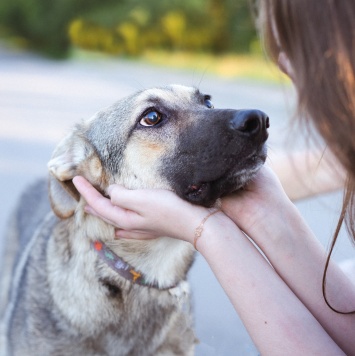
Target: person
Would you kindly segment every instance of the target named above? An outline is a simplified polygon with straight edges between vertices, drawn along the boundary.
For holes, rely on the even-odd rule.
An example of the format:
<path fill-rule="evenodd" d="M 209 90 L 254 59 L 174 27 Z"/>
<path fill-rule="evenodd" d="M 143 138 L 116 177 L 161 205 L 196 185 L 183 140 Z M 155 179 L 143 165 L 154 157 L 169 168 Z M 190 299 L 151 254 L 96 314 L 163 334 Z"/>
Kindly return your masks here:
<path fill-rule="evenodd" d="M 205 258 L 228 296 L 261 354 L 270 355 L 330 355 L 355 354 L 355 287 L 329 257 L 284 191 L 276 175 L 267 165 L 259 171 L 257 178 L 241 191 L 222 199 L 221 210 L 213 214 L 208 209 L 193 205 L 177 197 L 173 192 L 160 190 L 130 190 L 118 185 L 109 186 L 108 192 L 110 199 L 103 197 L 82 177 L 74 177 L 74 184 L 88 203 L 87 212 L 97 216 L 118 227 L 115 237 L 129 239 L 145 239 L 164 235 L 194 243 L 195 230 L 203 224 L 202 234 L 195 243 L 198 250 Z M 335 237 L 344 220 L 351 236 L 355 239 L 355 139 L 355 2 L 351 0 L 259 0 L 259 23 L 263 40 L 270 56 L 292 79 L 298 94 L 298 117 L 303 118 L 307 124 L 313 125 L 347 174 L 343 207 Z M 323 278 L 325 265 L 327 265 L 325 279 Z"/>

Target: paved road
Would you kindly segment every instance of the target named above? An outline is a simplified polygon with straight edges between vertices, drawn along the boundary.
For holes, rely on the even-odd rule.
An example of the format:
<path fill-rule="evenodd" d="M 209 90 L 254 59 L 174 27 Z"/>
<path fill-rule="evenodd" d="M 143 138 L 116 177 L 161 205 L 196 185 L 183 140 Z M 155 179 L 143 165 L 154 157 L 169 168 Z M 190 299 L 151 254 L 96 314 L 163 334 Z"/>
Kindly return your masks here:
<path fill-rule="evenodd" d="M 0 236 L 3 236 L 7 218 L 20 193 L 29 182 L 46 174 L 46 164 L 55 145 L 75 122 L 89 117 L 99 109 L 109 105 L 119 98 L 136 90 L 164 84 L 175 83 L 198 86 L 202 91 L 212 94 L 215 107 L 248 108 L 258 108 L 268 113 L 271 119 L 271 124 L 269 145 L 271 150 L 290 149 L 301 147 L 304 143 L 298 132 L 289 133 L 289 123 L 287 118 L 291 116 L 294 99 L 292 91 L 286 87 L 274 85 L 264 85 L 242 81 L 222 79 L 195 71 L 181 71 L 164 69 L 122 60 L 78 61 L 59 62 L 46 60 L 26 53 L 17 53 L 0 47 Z M 198 257 L 189 276 L 193 287 L 196 319 L 196 330 L 201 342 L 197 349 L 197 354 L 202 356 L 257 355 L 257 352 L 238 317 L 202 257 Z M 333 193 L 299 202 L 297 206 L 324 245 L 328 244 L 339 209 L 341 198 L 340 193 Z M 335 257 L 339 262 L 351 256 L 351 246 L 343 232 Z M 0 239 L 0 257 L 2 244 Z"/>

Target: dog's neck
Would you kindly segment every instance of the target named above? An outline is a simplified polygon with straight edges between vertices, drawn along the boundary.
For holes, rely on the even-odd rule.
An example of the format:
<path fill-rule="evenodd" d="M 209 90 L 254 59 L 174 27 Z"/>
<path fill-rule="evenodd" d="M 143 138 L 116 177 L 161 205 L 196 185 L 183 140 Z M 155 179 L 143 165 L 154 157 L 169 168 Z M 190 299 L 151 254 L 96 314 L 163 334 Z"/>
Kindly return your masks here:
<path fill-rule="evenodd" d="M 192 246 L 186 242 L 177 240 L 167 237 L 162 237 L 154 240 L 142 241 L 121 240 L 112 242 L 106 242 L 111 250 L 113 251 L 136 270 L 144 274 L 145 282 L 149 284 L 155 285 L 160 289 L 166 289 L 177 284 L 186 278 L 188 270 L 192 263 L 194 254 Z"/>
<path fill-rule="evenodd" d="M 144 273 L 136 270 L 113 252 L 106 244 L 99 240 L 96 240 L 91 244 L 93 249 L 98 255 L 111 269 L 130 282 L 134 284 L 157 289 L 161 290 L 165 290 L 175 288 L 176 284 L 165 288 L 161 288 L 158 283 L 154 282 L 148 282 L 146 277 L 145 277 Z"/>
<path fill-rule="evenodd" d="M 121 259 L 135 271 L 144 275 L 144 279 L 146 284 L 162 289 L 167 289 L 178 284 L 182 280 L 186 279 L 186 275 L 193 261 L 194 253 L 194 249 L 189 243 L 167 237 L 163 237 L 152 240 L 147 240 L 143 241 L 135 240 L 114 240 L 114 228 L 96 217 L 86 216 L 81 215 L 81 217 L 76 217 L 76 225 L 81 227 L 76 229 L 77 235 L 74 239 L 79 242 L 78 250 L 82 244 L 90 245 L 90 250 L 93 251 L 92 245 L 96 240 L 100 240 L 110 249 L 113 254 Z"/>

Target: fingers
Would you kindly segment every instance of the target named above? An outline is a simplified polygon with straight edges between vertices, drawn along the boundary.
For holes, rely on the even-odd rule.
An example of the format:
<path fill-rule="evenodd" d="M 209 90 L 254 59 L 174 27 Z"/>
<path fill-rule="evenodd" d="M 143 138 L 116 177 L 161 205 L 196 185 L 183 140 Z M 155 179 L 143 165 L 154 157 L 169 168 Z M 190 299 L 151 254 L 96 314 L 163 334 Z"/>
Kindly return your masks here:
<path fill-rule="evenodd" d="M 110 200 L 106 198 L 91 185 L 85 178 L 80 176 L 76 176 L 73 180 L 75 186 L 90 206 L 95 208 L 96 212 L 100 213 L 101 209 L 106 209 L 109 205 L 108 203 Z M 124 209 L 128 209 L 133 210 L 137 205 L 137 201 L 139 197 L 137 194 L 132 194 L 132 191 L 122 186 L 115 184 L 108 187 L 107 192 L 111 199 L 111 203 Z"/>
<path fill-rule="evenodd" d="M 155 239 L 159 236 L 157 236 L 153 234 L 144 232 L 134 231 L 122 230 L 120 229 L 115 231 L 115 238 L 118 239 L 129 239 L 148 240 Z"/>
<path fill-rule="evenodd" d="M 109 199 L 106 198 L 99 192 L 84 178 L 79 176 L 73 178 L 73 183 L 83 197 L 91 208 L 91 209 L 87 208 L 87 212 L 88 212 L 94 215 L 106 215 L 105 212 L 113 207 Z"/>
<path fill-rule="evenodd" d="M 125 209 L 137 211 L 137 207 L 139 207 L 141 203 L 141 195 L 137 194 L 137 190 L 133 191 L 125 188 L 124 187 L 117 184 L 113 184 L 115 185 L 110 185 L 107 190 L 107 192 L 111 199 L 112 204 L 116 206 L 118 206 Z"/>
<path fill-rule="evenodd" d="M 106 199 L 83 177 L 79 176 L 77 176 L 73 178 L 73 183 L 79 192 L 85 199 L 89 205 L 93 205 L 99 201 L 102 201 L 102 199 Z"/>
<path fill-rule="evenodd" d="M 73 182 L 80 193 L 89 205 L 86 209 L 86 212 L 100 218 L 104 221 L 123 230 L 118 233 L 121 238 L 134 238 L 145 239 L 154 238 L 158 236 L 170 236 L 171 231 L 181 230 L 181 222 L 177 221 L 176 214 L 181 215 L 181 211 L 185 212 L 189 207 L 194 211 L 198 208 L 191 205 L 184 201 L 171 191 L 155 189 L 130 190 L 116 184 L 112 185 L 107 189 L 110 199 L 103 196 L 86 180 L 82 177 L 74 177 Z M 190 213 L 186 213 L 186 217 L 190 217 Z M 179 228 L 172 228 L 177 225 Z"/>
<path fill-rule="evenodd" d="M 86 213 L 99 218 L 109 224 L 114 226 L 118 228 L 121 228 L 120 224 L 119 226 L 119 222 L 116 216 L 116 221 L 111 220 L 106 217 L 108 216 L 104 216 L 95 211 L 91 206 L 87 205 L 86 207 L 85 205 L 85 211 Z"/>
<path fill-rule="evenodd" d="M 150 198 L 151 192 L 148 190 L 137 190 L 139 189 L 134 190 L 128 189 L 118 184 L 114 184 L 107 187 L 107 192 L 110 197 L 112 204 L 121 208 L 134 211 L 138 214 L 142 213 L 140 207 L 141 207 L 147 204 L 152 199 Z"/>
<path fill-rule="evenodd" d="M 103 196 L 83 177 L 78 176 L 73 178 L 73 182 L 79 192 L 84 198 L 89 205 L 85 208 L 86 212 L 90 214 L 100 218 L 106 222 L 117 227 L 131 228 L 130 227 L 131 224 L 137 224 L 137 218 L 139 215 L 132 211 L 129 211 L 124 208 L 119 207 L 114 205 L 109 199 Z M 121 189 L 117 189 L 115 191 L 118 195 Z"/>

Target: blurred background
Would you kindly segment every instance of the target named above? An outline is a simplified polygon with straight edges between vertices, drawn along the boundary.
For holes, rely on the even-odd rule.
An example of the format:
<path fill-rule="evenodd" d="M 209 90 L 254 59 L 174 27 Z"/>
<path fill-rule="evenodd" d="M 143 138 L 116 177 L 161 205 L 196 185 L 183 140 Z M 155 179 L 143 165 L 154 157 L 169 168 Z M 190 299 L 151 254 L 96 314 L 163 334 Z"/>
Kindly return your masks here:
<path fill-rule="evenodd" d="M 49 2 L 45 0 L 2 0 L 0 4 L 0 36 L 10 44 L 23 49 L 29 49 L 55 59 L 76 58 L 91 55 L 107 55 L 134 60 L 138 59 L 161 65 L 167 65 L 178 67 L 194 68 L 200 71 L 207 71 L 230 77 L 244 77 L 262 79 L 275 79 L 265 62 L 255 28 L 249 0 L 125 0 L 56 0 Z M 239 66 L 234 66 L 237 58 Z"/>
<path fill-rule="evenodd" d="M 264 57 L 247 0 L 20 0 L 0 0 L 0 257 L 5 243 L 7 221 L 22 191 L 34 180 L 47 174 L 47 163 L 55 146 L 76 122 L 91 117 L 96 111 L 137 90 L 174 83 L 199 87 L 201 91 L 212 95 L 215 107 L 232 108 L 256 108 L 267 112 L 271 121 L 269 151 L 275 158 L 297 152 L 308 147 L 304 129 L 292 125 L 295 102 L 295 94 L 289 81 Z M 195 354 L 201 356 L 258 355 L 257 351 L 236 313 L 204 260 L 198 255 L 189 276 L 192 285 L 197 337 L 201 340 Z M 295 204 L 326 248 L 331 238 L 340 208 L 342 198 L 340 190 L 299 200 Z M 352 256 L 352 248 L 343 230 L 333 256 L 340 263 Z"/>
<path fill-rule="evenodd" d="M 72 45 L 87 49 L 109 53 L 136 56 L 152 49 L 206 51 L 214 53 L 237 52 L 248 52 L 257 40 L 249 9 L 248 0 L 235 1 L 229 0 L 151 0 L 58 0 L 49 2 L 42 0 L 3 0 L 1 4 L 1 19 L 4 26 L 3 32 L 16 37 L 24 44 L 54 57 L 67 57 Z"/>

